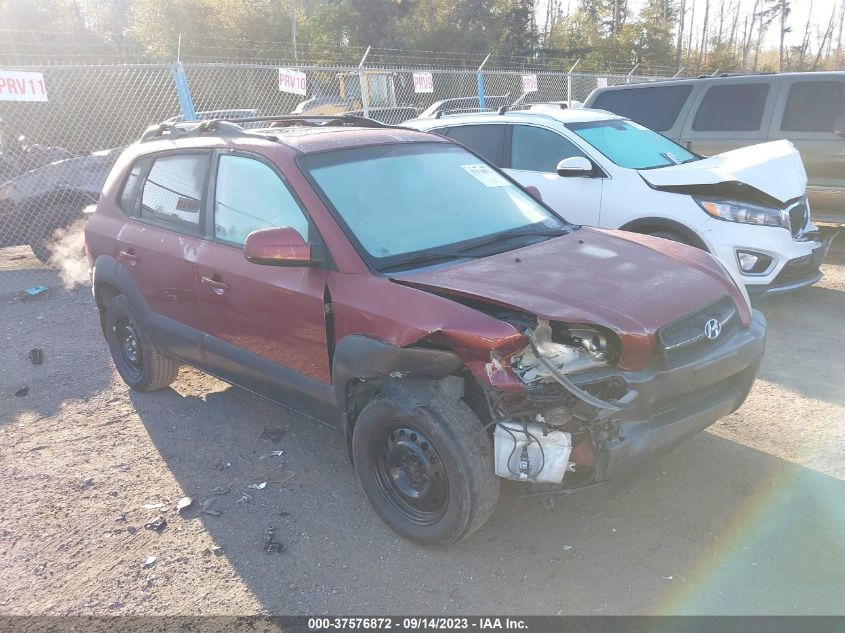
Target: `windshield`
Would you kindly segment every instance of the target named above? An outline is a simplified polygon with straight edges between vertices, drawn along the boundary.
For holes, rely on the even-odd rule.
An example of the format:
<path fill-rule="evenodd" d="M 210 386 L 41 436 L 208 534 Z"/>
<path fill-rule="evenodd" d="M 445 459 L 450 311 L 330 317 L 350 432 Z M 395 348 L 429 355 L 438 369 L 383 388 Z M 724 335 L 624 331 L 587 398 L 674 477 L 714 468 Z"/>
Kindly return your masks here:
<path fill-rule="evenodd" d="M 420 258 L 421 254 L 435 250 L 438 255 L 459 257 L 476 245 L 488 245 L 490 251 L 499 252 L 524 245 L 510 242 L 514 238 L 529 239 L 548 238 L 547 233 L 566 231 L 569 226 L 524 191 L 474 155 L 455 145 L 443 143 L 404 143 L 348 149 L 306 156 L 299 162 L 335 211 L 339 219 L 376 268 Z"/>
<path fill-rule="evenodd" d="M 699 157 L 665 137 L 635 122 L 626 120 L 605 120 L 599 121 L 566 124 L 569 129 L 620 167 L 635 169 L 648 169 L 689 162 Z"/>

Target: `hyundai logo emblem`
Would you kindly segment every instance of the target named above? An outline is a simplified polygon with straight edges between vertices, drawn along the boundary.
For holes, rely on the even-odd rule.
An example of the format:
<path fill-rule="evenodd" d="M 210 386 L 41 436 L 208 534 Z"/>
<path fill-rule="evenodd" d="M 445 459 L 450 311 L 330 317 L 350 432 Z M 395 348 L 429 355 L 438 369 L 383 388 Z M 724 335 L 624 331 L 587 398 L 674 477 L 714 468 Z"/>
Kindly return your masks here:
<path fill-rule="evenodd" d="M 718 319 L 713 318 L 708 320 L 705 324 L 704 329 L 704 333 L 707 339 L 711 340 L 715 340 L 720 336 L 721 330 L 721 324 Z"/>

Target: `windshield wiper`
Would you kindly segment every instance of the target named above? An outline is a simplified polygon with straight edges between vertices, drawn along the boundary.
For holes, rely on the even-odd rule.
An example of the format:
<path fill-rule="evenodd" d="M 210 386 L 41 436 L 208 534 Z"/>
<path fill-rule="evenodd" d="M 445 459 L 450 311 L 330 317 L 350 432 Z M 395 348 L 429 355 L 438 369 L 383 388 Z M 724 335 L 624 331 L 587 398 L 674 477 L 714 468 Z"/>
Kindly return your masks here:
<path fill-rule="evenodd" d="M 560 228 L 531 228 L 513 229 L 496 234 L 477 242 L 459 249 L 458 253 L 463 253 L 484 246 L 496 243 L 516 237 L 525 236 L 534 236 L 557 237 L 565 234 L 568 232 L 566 228 L 562 227 Z"/>
<path fill-rule="evenodd" d="M 406 259 L 378 267 L 379 271 L 388 271 L 410 267 L 419 264 L 433 263 L 439 261 L 447 261 L 457 259 L 474 258 L 483 257 L 479 255 L 465 254 L 456 250 L 455 252 L 433 252 L 425 253 Z"/>

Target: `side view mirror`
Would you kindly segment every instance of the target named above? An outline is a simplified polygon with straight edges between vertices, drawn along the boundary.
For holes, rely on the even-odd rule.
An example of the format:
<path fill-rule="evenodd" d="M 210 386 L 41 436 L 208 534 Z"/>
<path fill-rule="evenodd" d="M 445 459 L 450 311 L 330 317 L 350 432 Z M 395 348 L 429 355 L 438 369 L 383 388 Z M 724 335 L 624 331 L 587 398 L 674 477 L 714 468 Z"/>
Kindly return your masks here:
<path fill-rule="evenodd" d="M 845 138 L 845 112 L 841 112 L 837 117 L 835 121 L 833 133 L 840 137 Z"/>
<path fill-rule="evenodd" d="M 593 170 L 593 166 L 590 160 L 582 156 L 577 156 L 561 160 L 557 165 L 557 171 L 558 175 L 563 177 L 584 176 L 589 175 Z"/>
<path fill-rule="evenodd" d="M 541 193 L 537 187 L 532 185 L 530 185 L 525 187 L 525 191 L 539 202 L 543 202 L 543 199 Z"/>
<path fill-rule="evenodd" d="M 311 244 L 307 243 L 295 229 L 288 227 L 255 230 L 246 237 L 244 245 L 244 256 L 251 263 L 263 265 L 290 267 L 300 267 L 315 266 L 321 264 L 322 258 L 315 254 Z"/>

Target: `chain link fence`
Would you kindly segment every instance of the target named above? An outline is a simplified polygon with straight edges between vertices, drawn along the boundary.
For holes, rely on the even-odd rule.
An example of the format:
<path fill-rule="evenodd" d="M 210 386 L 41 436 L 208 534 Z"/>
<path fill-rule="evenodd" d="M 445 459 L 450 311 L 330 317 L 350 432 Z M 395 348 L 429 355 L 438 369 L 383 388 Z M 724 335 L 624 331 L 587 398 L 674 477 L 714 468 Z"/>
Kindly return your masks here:
<path fill-rule="evenodd" d="M 502 70 L 415 69 L 383 66 L 288 66 L 282 74 L 275 64 L 176 63 L 165 64 L 6 66 L 0 73 L 0 297 L 36 295 L 63 282 L 70 285 L 85 281 L 88 267 L 81 255 L 81 225 L 84 207 L 95 203 L 105 178 L 123 147 L 137 140 L 148 125 L 179 117 L 242 116 L 355 112 L 395 125 L 419 115 L 493 109 L 512 104 L 583 101 L 596 86 L 655 79 L 630 75 Z"/>

